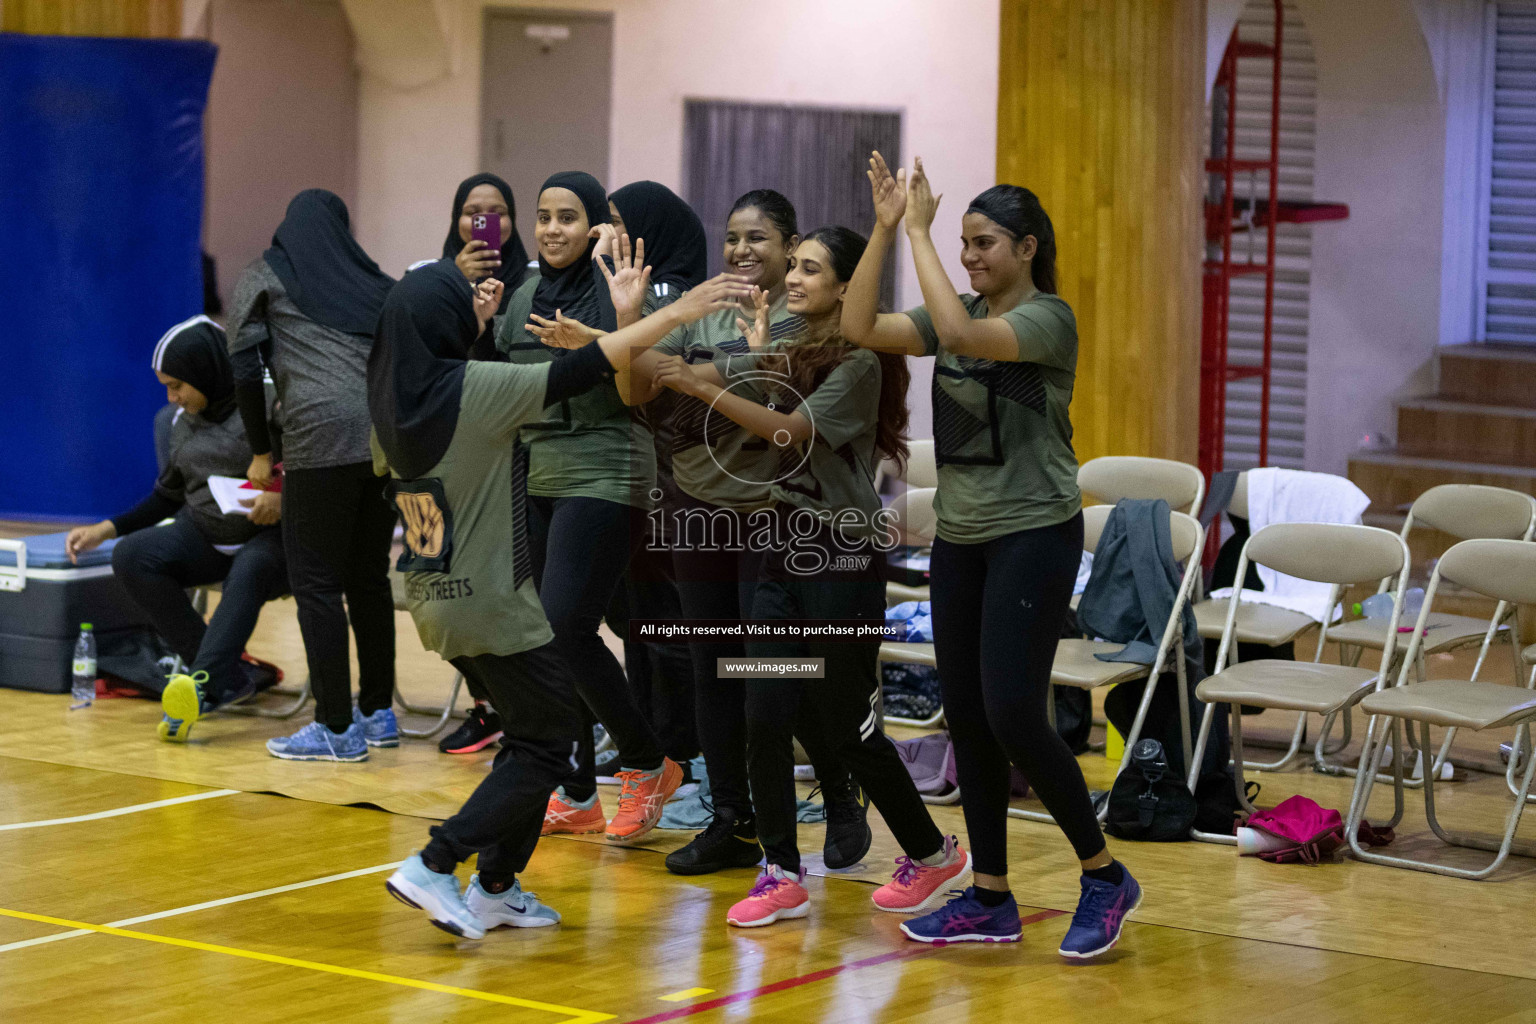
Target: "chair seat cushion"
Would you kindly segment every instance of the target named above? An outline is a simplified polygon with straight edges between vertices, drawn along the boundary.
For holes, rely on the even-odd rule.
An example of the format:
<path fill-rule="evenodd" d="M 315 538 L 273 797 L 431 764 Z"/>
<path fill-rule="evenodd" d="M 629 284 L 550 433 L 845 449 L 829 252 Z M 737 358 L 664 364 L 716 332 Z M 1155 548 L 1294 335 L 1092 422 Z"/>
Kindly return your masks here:
<path fill-rule="evenodd" d="M 1437 653 L 1482 638 L 1488 630 L 1490 620 L 1431 612 L 1427 623 L 1423 649 L 1425 654 Z M 1357 619 L 1331 627 L 1327 638 L 1339 643 L 1381 650 L 1384 644 L 1387 623 L 1381 620 Z M 1410 634 L 1399 633 L 1399 651 L 1406 649 Z"/>
<path fill-rule="evenodd" d="M 1446 727 L 1454 727 L 1476 731 L 1515 723 L 1525 718 L 1536 717 L 1536 691 L 1491 682 L 1437 679 L 1393 688 L 1368 696 L 1360 706 L 1368 713 L 1389 715 Z"/>
<path fill-rule="evenodd" d="M 936 661 L 933 644 L 897 642 L 885 642 L 880 645 L 879 660 L 883 662 L 926 665 L 931 667 L 936 665 Z"/>
<path fill-rule="evenodd" d="M 1103 661 L 1094 656 L 1099 653 L 1115 654 L 1124 648 L 1122 644 L 1073 639 L 1065 639 L 1059 643 L 1052 669 L 1051 680 L 1053 684 L 1089 689 L 1147 676 L 1151 668 L 1136 663 Z"/>
<path fill-rule="evenodd" d="M 1239 642 L 1278 646 L 1293 640 L 1315 622 L 1303 614 L 1274 606 L 1245 601 L 1239 605 L 1235 627 L 1235 639 Z M 1207 599 L 1196 604 L 1193 608 L 1200 636 L 1207 639 L 1220 639 L 1224 628 L 1228 606 L 1228 599 Z"/>
<path fill-rule="evenodd" d="M 1536 664 L 1536 643 L 1522 650 L 1522 660 L 1528 664 Z"/>
<path fill-rule="evenodd" d="M 1374 670 L 1305 662 L 1262 660 L 1237 664 L 1201 682 L 1195 691 L 1200 699 L 1209 703 L 1223 702 L 1325 714 L 1339 710 L 1355 702 L 1375 683 L 1376 674 Z"/>

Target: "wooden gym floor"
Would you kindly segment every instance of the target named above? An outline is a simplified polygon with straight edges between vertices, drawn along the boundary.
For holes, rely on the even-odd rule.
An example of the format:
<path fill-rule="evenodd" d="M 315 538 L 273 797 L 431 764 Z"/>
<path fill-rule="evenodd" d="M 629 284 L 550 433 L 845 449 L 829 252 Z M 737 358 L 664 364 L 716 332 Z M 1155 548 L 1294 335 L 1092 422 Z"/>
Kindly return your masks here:
<path fill-rule="evenodd" d="M 480 943 L 457 943 L 382 890 L 391 865 L 422 846 L 431 817 L 448 814 L 484 773 L 485 758 L 446 758 L 429 741 L 409 740 L 361 765 L 292 764 L 266 757 L 260 741 L 304 723 L 222 715 L 203 721 L 185 748 L 155 740 L 156 704 L 114 699 L 71 714 L 66 697 L 0 691 L 0 1019 L 7 1022 L 352 1021 L 796 1021 L 1261 1021 L 1397 1019 L 1536 1023 L 1536 861 L 1517 858 L 1482 884 L 1344 861 L 1315 867 L 1270 865 L 1206 844 L 1110 844 L 1143 882 L 1148 896 L 1116 951 L 1089 965 L 1064 962 L 1054 953 L 1076 897 L 1076 861 L 1053 827 L 1011 820 L 1012 879 L 1027 925 L 1017 946 L 932 948 L 902 941 L 895 917 L 872 910 L 869 886 L 885 879 L 896 849 L 882 823 L 863 870 L 811 878 L 812 916 L 753 932 L 728 929 L 723 913 L 751 885 L 752 871 L 685 879 L 667 874 L 661 857 L 689 834 L 657 831 L 642 849 L 620 850 L 574 836 L 541 842 L 524 882 L 566 916 L 559 929 L 495 932 Z M 1444 821 L 1491 832 L 1508 806 L 1501 776 L 1465 771 L 1439 790 Z M 406 616 L 399 617 L 400 676 L 413 700 L 443 699 L 452 673 L 420 648 Z M 290 601 L 269 605 L 250 650 L 302 676 L 302 656 Z M 1304 770 L 1257 777 L 1269 806 L 1295 791 L 1342 810 L 1351 783 Z M 1397 847 L 1419 853 L 1438 851 L 1412 792 Z M 1497 765 L 1496 736 L 1457 745 L 1457 762 Z M 1113 766 L 1094 753 L 1081 758 L 1091 786 L 1106 786 Z M 958 807 L 932 808 L 944 830 L 965 834 Z M 1278 736 L 1286 723 L 1250 719 L 1251 731 Z M 803 826 L 802 847 L 819 850 L 821 829 Z M 1509 677 L 1508 656 L 1496 648 L 1493 665 Z M 1390 804 L 1389 791 L 1377 788 L 1377 818 Z M 1536 815 L 1520 834 L 1536 836 Z"/>

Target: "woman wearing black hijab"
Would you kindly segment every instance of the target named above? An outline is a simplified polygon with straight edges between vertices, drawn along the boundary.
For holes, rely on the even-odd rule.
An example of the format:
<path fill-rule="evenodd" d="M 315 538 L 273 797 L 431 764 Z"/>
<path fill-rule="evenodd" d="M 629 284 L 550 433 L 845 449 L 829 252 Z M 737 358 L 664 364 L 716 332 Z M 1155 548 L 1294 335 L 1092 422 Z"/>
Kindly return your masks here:
<path fill-rule="evenodd" d="M 621 790 L 617 813 L 608 821 L 598 800 L 591 730 L 583 734 L 579 771 L 550 797 L 547 832 L 604 832 L 612 843 L 637 841 L 655 826 L 665 802 L 682 782 L 682 769 L 663 752 L 660 740 L 637 705 L 622 668 L 597 632 L 633 551 L 640 542 L 656 476 L 653 438 L 648 428 L 631 415 L 614 382 L 609 381 L 583 395 L 550 407 L 543 418 L 522 428 L 529 455 L 527 486 L 531 507 L 533 572 L 558 650 L 570 666 L 584 704 L 612 736 L 619 751 Z M 611 333 L 617 326 L 608 288 L 593 259 L 599 230 L 611 220 L 606 191 L 589 173 L 565 172 L 551 176 L 540 189 L 535 232 L 541 274 L 523 283 L 509 301 L 496 339 L 497 347 L 514 364 L 541 365 L 571 357 L 569 350 L 549 348 L 527 329 L 530 317 L 552 322 L 558 314 Z"/>
<path fill-rule="evenodd" d="M 479 173 L 461 182 L 455 196 L 451 222 L 443 247 L 442 258 L 453 261 L 471 284 L 492 276 L 504 284 L 501 313 L 505 308 L 507 299 L 528 274 L 528 255 L 515 226 L 515 203 L 510 186 L 498 176 L 488 173 Z M 500 250 L 491 249 L 482 240 L 471 238 L 471 217 L 481 213 L 500 217 Z"/>
<path fill-rule="evenodd" d="M 529 927 L 556 924 L 560 915 L 522 891 L 517 881 L 537 842 L 550 792 L 571 773 L 581 732 L 591 739 L 578 711 L 574 681 L 535 592 L 524 478 L 528 451 L 516 439 L 548 409 L 576 400 L 673 328 L 731 303 L 747 289 L 738 279 L 723 276 L 695 290 L 672 307 L 560 359 L 526 364 L 467 362 L 471 346 L 500 304 L 502 284 L 490 279 L 472 290 L 461 273 L 442 260 L 409 273 L 387 298 L 368 368 L 368 406 L 382 455 L 394 477 L 393 496 L 405 527 L 406 594 L 421 639 L 487 693 L 500 712 L 506 733 L 493 770 L 456 815 L 430 830 L 432 840 L 388 880 L 389 891 L 453 934 L 476 939 L 498 925 Z M 479 870 L 462 896 L 452 871 L 476 853 Z"/>
<path fill-rule="evenodd" d="M 316 722 L 266 745 L 274 756 L 295 760 L 366 761 L 369 746 L 397 746 L 398 732 L 391 706 L 394 687 L 394 619 L 387 563 L 395 519 L 371 463 L 365 373 L 380 310 L 392 283 L 351 236 L 346 205 L 331 192 L 312 188 L 296 195 L 265 254 L 246 268 L 236 285 L 229 339 L 241 414 L 254 456 L 247 475 L 263 486 L 273 474 L 265 413 L 257 397 L 264 369 L 270 369 L 284 413 L 285 547 L 316 706 Z M 358 709 L 352 708 L 347 629 L 349 616 L 358 647 L 359 688 Z"/>
<path fill-rule="evenodd" d="M 208 488 L 210 475 L 241 477 L 252 454 L 235 407 L 235 387 L 222 328 L 203 315 L 173 326 L 153 349 L 152 368 L 177 410 L 169 431 L 167 463 L 150 494 L 128 512 L 69 532 L 66 549 L 72 559 L 112 538 L 122 538 L 111 552 L 114 573 L 187 669 L 172 676 L 161 698 L 165 713 L 158 732 L 163 739 L 184 742 L 201 713 L 253 694 L 257 682 L 240 658 L 264 603 L 287 591 L 287 579 L 279 520 L 283 502 L 278 492 L 253 492 L 248 514 L 224 514 Z M 217 582 L 223 582 L 221 601 L 207 624 L 193 606 L 186 589 Z"/>

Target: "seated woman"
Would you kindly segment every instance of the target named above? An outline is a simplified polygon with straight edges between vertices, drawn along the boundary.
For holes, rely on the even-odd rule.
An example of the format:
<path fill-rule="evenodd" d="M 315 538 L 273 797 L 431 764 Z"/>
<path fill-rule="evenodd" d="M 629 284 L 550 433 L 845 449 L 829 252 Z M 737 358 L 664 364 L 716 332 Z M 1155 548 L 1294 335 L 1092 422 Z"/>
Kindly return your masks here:
<path fill-rule="evenodd" d="M 287 575 L 279 526 L 281 499 L 277 492 L 254 492 L 245 515 L 223 513 L 209 488 L 209 476 L 243 477 L 252 456 L 241 420 L 235 413 L 234 381 L 223 330 L 204 315 L 174 326 L 157 342 L 151 364 L 171 403 L 180 407 L 170 430 L 168 463 L 150 494 L 130 510 L 108 520 L 71 530 L 66 543 L 71 560 L 114 537 L 123 537 L 112 552 L 114 573 L 190 671 L 172 676 L 162 696 L 164 716 L 157 730 L 162 739 L 184 743 L 197 719 L 206 712 L 254 694 L 257 682 L 240 658 L 264 603 L 287 592 Z M 194 609 L 186 588 L 223 582 L 221 599 L 209 623 Z"/>

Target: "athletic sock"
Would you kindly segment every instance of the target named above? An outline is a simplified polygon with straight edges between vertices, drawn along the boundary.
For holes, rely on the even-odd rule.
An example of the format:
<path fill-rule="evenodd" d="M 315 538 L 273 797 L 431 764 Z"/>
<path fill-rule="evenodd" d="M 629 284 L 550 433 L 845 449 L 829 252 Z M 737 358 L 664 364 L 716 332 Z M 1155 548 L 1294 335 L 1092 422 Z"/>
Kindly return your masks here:
<path fill-rule="evenodd" d="M 951 851 L 947 842 L 942 844 L 938 851 L 934 854 L 923 858 L 917 858 L 917 863 L 929 867 L 939 867 L 947 865 L 950 861 Z"/>
<path fill-rule="evenodd" d="M 1012 894 L 1007 890 L 1000 891 L 989 889 L 974 885 L 973 890 L 975 899 L 984 906 L 995 907 L 1004 905 Z"/>
<path fill-rule="evenodd" d="M 1123 868 L 1118 861 L 1112 860 L 1110 864 L 1104 867 L 1090 870 L 1085 870 L 1083 874 L 1093 879 L 1117 886 L 1124 881 L 1125 873 Z"/>
<path fill-rule="evenodd" d="M 491 881 L 486 879 L 482 876 L 480 880 L 481 887 L 489 894 L 500 894 L 510 889 L 515 879 L 503 881 Z"/>
<path fill-rule="evenodd" d="M 572 795 L 567 787 L 561 786 L 560 792 L 567 803 L 581 810 L 593 808 L 598 796 L 595 786 L 586 798 L 578 798 Z"/>

